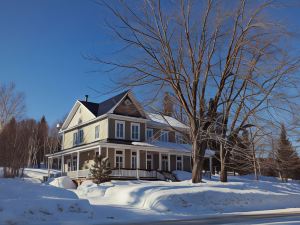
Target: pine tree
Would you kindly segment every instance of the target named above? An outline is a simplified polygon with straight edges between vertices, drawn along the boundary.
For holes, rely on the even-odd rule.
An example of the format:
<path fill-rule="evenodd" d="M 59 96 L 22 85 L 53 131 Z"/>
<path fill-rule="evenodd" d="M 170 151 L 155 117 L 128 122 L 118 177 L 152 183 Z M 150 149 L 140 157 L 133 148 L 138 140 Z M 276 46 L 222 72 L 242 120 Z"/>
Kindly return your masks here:
<path fill-rule="evenodd" d="M 94 159 L 94 164 L 90 170 L 93 180 L 96 184 L 99 184 L 105 182 L 109 180 L 109 176 L 111 173 L 110 165 L 107 157 L 105 157 L 101 155 L 96 155 Z"/>
<path fill-rule="evenodd" d="M 295 169 L 298 168 L 299 162 L 299 158 L 296 151 L 295 150 L 292 145 L 287 136 L 286 128 L 285 127 L 283 123 L 281 126 L 281 132 L 280 137 L 276 151 L 276 155 L 277 169 L 282 180 L 283 181 L 287 181 L 288 178 L 292 178 L 294 173 Z"/>

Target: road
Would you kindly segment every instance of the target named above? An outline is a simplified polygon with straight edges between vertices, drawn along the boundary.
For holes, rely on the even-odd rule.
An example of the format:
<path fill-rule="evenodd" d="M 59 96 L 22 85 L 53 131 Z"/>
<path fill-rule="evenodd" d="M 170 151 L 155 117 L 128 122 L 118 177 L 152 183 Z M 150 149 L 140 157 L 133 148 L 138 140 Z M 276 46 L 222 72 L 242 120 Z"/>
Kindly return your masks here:
<path fill-rule="evenodd" d="M 228 215 L 212 217 L 195 219 L 187 220 L 180 220 L 160 221 L 147 223 L 146 221 L 143 225 L 187 225 L 218 224 L 222 224 L 226 225 L 233 224 L 231 225 L 238 224 L 248 225 L 253 224 L 259 224 L 270 225 L 277 224 L 275 225 L 282 224 L 300 224 L 300 213 L 274 213 L 270 214 L 266 214 L 248 215 Z M 136 225 L 142 223 L 135 223 Z"/>

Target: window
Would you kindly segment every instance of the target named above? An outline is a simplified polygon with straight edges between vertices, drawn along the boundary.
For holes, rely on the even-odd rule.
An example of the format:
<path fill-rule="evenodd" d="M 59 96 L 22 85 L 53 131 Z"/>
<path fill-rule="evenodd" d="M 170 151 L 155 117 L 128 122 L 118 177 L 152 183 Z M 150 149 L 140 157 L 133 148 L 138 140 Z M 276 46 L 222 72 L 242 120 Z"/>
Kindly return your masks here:
<path fill-rule="evenodd" d="M 183 166 L 182 168 L 183 160 L 182 156 L 176 156 L 176 170 L 182 170 Z"/>
<path fill-rule="evenodd" d="M 152 170 L 153 155 L 151 153 L 147 153 L 146 170 L 147 169 L 148 170 Z"/>
<path fill-rule="evenodd" d="M 131 139 L 134 140 L 139 141 L 140 139 L 140 124 L 138 123 L 131 123 Z"/>
<path fill-rule="evenodd" d="M 147 129 L 147 141 L 151 142 L 152 140 L 153 142 L 153 129 Z"/>
<path fill-rule="evenodd" d="M 176 132 L 175 137 L 175 139 L 176 143 L 180 144 L 184 144 L 184 139 L 182 134 Z"/>
<path fill-rule="evenodd" d="M 81 128 L 79 131 L 79 135 L 78 144 L 84 143 L 83 142 L 84 136 L 84 132 Z"/>
<path fill-rule="evenodd" d="M 125 137 L 125 122 L 123 121 L 115 121 L 115 137 L 118 139 L 124 139 Z"/>
<path fill-rule="evenodd" d="M 136 169 L 137 167 L 137 152 L 131 152 L 131 167 L 132 169 Z"/>
<path fill-rule="evenodd" d="M 162 171 L 168 171 L 168 155 L 167 154 L 163 154 L 161 155 L 162 159 Z"/>
<path fill-rule="evenodd" d="M 76 132 L 74 133 L 73 134 L 73 146 L 76 146 L 78 143 L 78 133 Z"/>
<path fill-rule="evenodd" d="M 123 151 L 119 150 L 116 150 L 115 163 L 117 169 L 120 169 L 124 167 L 124 158 Z"/>
<path fill-rule="evenodd" d="M 77 156 L 73 156 L 72 161 L 72 171 L 76 171 L 77 169 Z"/>
<path fill-rule="evenodd" d="M 99 130 L 100 126 L 98 124 L 95 128 L 95 139 L 99 139 Z"/>
<path fill-rule="evenodd" d="M 160 140 L 160 141 L 164 142 L 168 142 L 168 131 L 161 131 Z"/>

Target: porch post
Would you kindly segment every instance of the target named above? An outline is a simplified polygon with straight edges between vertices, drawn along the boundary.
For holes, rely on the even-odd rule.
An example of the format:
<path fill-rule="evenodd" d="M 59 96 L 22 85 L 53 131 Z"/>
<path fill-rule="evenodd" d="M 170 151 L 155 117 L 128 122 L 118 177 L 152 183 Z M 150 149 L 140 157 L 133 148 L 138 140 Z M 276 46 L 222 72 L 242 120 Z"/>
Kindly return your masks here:
<path fill-rule="evenodd" d="M 145 167 L 147 171 L 147 150 L 145 150 Z"/>
<path fill-rule="evenodd" d="M 138 158 L 136 158 L 137 162 L 136 168 L 137 168 L 136 178 L 139 179 L 139 175 L 140 163 L 140 150 L 138 150 L 136 151 L 137 155 L 136 157 Z"/>
<path fill-rule="evenodd" d="M 170 157 L 170 153 L 168 153 L 168 171 L 171 172 L 171 166 L 170 163 L 171 165 Z"/>
<path fill-rule="evenodd" d="M 80 154 L 78 150 L 77 155 L 77 179 L 79 176 L 79 160 Z"/>
<path fill-rule="evenodd" d="M 64 155 L 62 155 L 61 164 L 61 171 L 63 174 L 64 170 Z"/>
<path fill-rule="evenodd" d="M 161 152 L 159 152 L 159 166 L 158 170 L 161 171 L 162 169 L 161 164 L 162 166 L 161 159 Z"/>
<path fill-rule="evenodd" d="M 99 144 L 98 152 L 100 156 L 101 154 L 101 146 Z"/>
<path fill-rule="evenodd" d="M 48 163 L 47 161 L 48 165 L 48 180 L 50 177 L 50 158 L 48 156 Z"/>

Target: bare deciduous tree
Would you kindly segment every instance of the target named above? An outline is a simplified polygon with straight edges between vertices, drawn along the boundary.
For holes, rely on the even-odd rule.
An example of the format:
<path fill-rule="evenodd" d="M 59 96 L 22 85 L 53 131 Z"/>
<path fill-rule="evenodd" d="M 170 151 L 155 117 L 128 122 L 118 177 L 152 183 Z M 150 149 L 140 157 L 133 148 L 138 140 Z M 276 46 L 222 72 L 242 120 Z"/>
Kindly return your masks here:
<path fill-rule="evenodd" d="M 227 181 L 227 168 L 229 155 L 236 142 L 239 132 L 252 126 L 251 122 L 253 115 L 263 116 L 274 106 L 272 99 L 284 99 L 284 87 L 295 88 L 293 76 L 299 65 L 299 58 L 293 58 L 289 48 L 283 45 L 289 38 L 288 32 L 281 26 L 270 19 L 264 18 L 264 11 L 272 9 L 272 1 L 255 2 L 242 0 L 238 1 L 182 1 L 177 2 L 169 1 L 144 1 L 129 5 L 126 1 L 121 1 L 116 4 L 102 0 L 100 4 L 110 11 L 114 17 L 114 23 L 107 24 L 125 45 L 123 52 L 131 53 L 131 57 L 125 56 L 123 60 L 115 61 L 107 60 L 93 56 L 88 58 L 119 71 L 124 75 L 117 76 L 119 87 L 131 87 L 147 85 L 159 91 L 164 87 L 171 91 L 177 102 L 183 110 L 189 126 L 193 161 L 192 182 L 201 182 L 205 151 L 210 138 L 219 143 L 221 170 L 221 181 Z M 205 102 L 210 99 L 208 107 Z"/>
<path fill-rule="evenodd" d="M 11 83 L 7 85 L 3 84 L 0 84 L 0 130 L 10 119 L 14 118 L 18 120 L 21 119 L 25 112 L 25 98 L 23 93 L 19 92 L 16 91 L 15 83 Z"/>

